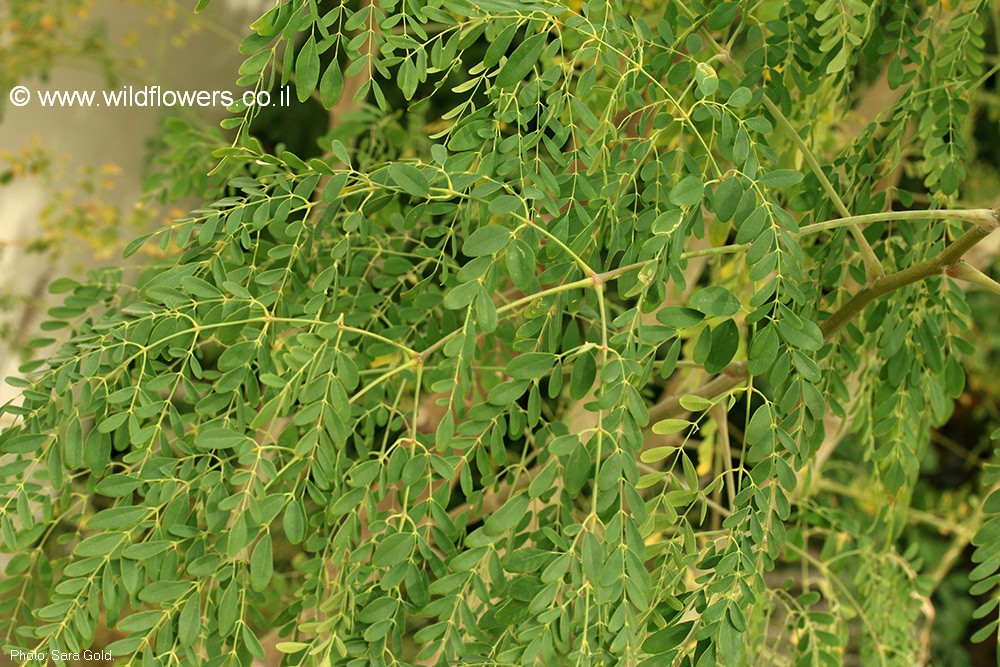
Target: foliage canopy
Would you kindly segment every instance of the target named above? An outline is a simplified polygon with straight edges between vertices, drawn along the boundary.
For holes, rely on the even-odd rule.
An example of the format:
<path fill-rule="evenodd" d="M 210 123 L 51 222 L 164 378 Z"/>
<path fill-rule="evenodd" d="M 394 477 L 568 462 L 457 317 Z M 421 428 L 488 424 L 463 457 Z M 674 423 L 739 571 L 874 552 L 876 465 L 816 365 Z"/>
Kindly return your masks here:
<path fill-rule="evenodd" d="M 998 225 L 993 211 L 955 206 L 969 168 L 976 92 L 983 88 L 989 3 L 784 1 L 687 3 L 421 0 L 350 3 L 281 0 L 256 21 L 243 43 L 239 84 L 261 90 L 290 81 L 300 101 L 316 99 L 334 115 L 317 155 L 264 147 L 252 110 L 234 109 L 232 145 L 209 145 L 216 166 L 208 177 L 194 170 L 212 136 L 174 126 L 179 165 L 160 164 L 153 182 L 206 198 L 207 205 L 130 245 L 127 255 L 156 242 L 181 250 L 132 274 L 118 267 L 52 285 L 67 297 L 44 328 L 66 333 L 55 353 L 26 367 L 21 401 L 2 408 L 15 422 L 0 435 L 0 548 L 9 554 L 0 617 L 5 646 L 83 651 L 103 626 L 121 633 L 109 649 L 143 664 L 243 665 L 263 656 L 275 630 L 288 665 L 476 664 L 813 664 L 913 665 L 930 658 L 928 604 L 944 577 L 909 540 L 918 486 L 932 428 L 946 422 L 963 387 L 969 309 L 958 278 L 996 291 L 997 284 L 961 259 Z M 987 478 L 988 497 L 967 524 L 981 529 L 975 586 L 991 619 L 979 638 L 996 635 L 1000 494 Z M 857 82 L 869 83 L 885 70 L 885 105 L 850 134 L 845 120 Z"/>

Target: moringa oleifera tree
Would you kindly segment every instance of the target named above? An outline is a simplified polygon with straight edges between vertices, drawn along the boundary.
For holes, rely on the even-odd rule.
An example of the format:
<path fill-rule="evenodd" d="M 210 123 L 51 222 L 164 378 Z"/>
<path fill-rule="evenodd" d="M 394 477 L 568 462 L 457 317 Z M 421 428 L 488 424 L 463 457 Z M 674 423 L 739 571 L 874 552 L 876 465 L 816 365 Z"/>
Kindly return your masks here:
<path fill-rule="evenodd" d="M 138 664 L 247 665 L 277 649 L 289 665 L 404 665 L 918 664 L 929 659 L 933 594 L 949 571 L 917 559 L 902 543 L 931 428 L 944 422 L 962 388 L 967 310 L 963 284 L 998 292 L 998 284 L 962 258 L 998 226 L 993 210 L 956 206 L 969 161 L 972 99 L 994 73 L 983 66 L 989 3 L 805 2 L 620 3 L 493 0 L 377 0 L 352 4 L 282 0 L 266 11 L 243 41 L 239 84 L 260 91 L 285 82 L 334 114 L 315 158 L 265 146 L 255 135 L 254 109 L 234 110 L 231 145 L 207 145 L 218 167 L 203 182 L 207 205 L 135 242 L 180 250 L 132 275 L 118 267 L 52 285 L 67 297 L 46 328 L 66 332 L 56 352 L 26 367 L 21 401 L 2 409 L 14 422 L 0 436 L 0 549 L 12 555 L 2 586 L 4 645 L 30 651 L 84 651 L 106 627 L 118 634 L 107 649 Z M 996 635 L 997 494 L 952 530 L 959 553 L 979 528 L 977 588 Z M 884 106 L 852 133 L 844 130 L 854 91 L 884 73 Z"/>

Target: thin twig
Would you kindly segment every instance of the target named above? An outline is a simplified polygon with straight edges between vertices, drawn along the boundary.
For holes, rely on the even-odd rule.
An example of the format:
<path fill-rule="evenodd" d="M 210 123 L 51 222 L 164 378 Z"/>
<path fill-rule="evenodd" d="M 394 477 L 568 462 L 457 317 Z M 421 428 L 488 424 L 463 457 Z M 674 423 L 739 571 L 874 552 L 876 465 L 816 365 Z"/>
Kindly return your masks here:
<path fill-rule="evenodd" d="M 735 362 L 727 367 L 722 374 L 694 391 L 686 392 L 685 395 L 692 395 L 707 399 L 712 399 L 731 390 L 746 380 L 748 376 L 746 364 L 742 362 Z M 652 406 L 649 410 L 649 417 L 650 423 L 678 416 L 686 412 L 680 402 L 682 396 L 671 396 Z"/>

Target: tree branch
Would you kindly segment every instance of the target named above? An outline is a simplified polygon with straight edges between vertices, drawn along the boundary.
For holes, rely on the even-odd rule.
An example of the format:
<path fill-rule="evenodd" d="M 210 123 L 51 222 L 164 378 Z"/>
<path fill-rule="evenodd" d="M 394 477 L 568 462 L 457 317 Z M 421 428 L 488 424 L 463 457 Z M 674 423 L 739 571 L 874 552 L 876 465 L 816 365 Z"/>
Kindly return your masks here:
<path fill-rule="evenodd" d="M 964 254 L 997 228 L 997 218 L 994 212 L 994 218 L 989 224 L 980 224 L 970 229 L 949 245 L 938 255 L 901 271 L 882 277 L 859 291 L 828 319 L 822 323 L 820 327 L 825 340 L 829 340 L 844 326 L 861 312 L 864 308 L 877 299 L 901 288 L 940 273 L 950 266 L 959 262 Z"/>
<path fill-rule="evenodd" d="M 910 221 L 956 219 L 983 225 L 992 224 L 995 212 L 991 209 L 930 209 L 928 210 L 888 211 L 877 213 L 857 215 L 832 219 L 803 226 L 794 234 L 798 237 L 839 228 L 882 221 Z M 682 253 L 682 259 L 689 259 L 698 257 L 734 254 L 747 251 L 752 246 L 750 242 L 697 249 Z"/>
<path fill-rule="evenodd" d="M 684 394 L 698 396 L 707 400 L 729 391 L 737 386 L 748 378 L 747 365 L 743 362 L 734 362 L 727 367 L 722 374 L 694 391 Z M 688 411 L 680 405 L 681 396 L 671 396 L 648 408 L 650 423 L 678 416 Z"/>
<path fill-rule="evenodd" d="M 954 278 L 966 281 L 981 287 L 996 294 L 1000 294 L 1000 284 L 964 260 L 960 261 L 948 267 L 946 271 L 947 275 Z"/>

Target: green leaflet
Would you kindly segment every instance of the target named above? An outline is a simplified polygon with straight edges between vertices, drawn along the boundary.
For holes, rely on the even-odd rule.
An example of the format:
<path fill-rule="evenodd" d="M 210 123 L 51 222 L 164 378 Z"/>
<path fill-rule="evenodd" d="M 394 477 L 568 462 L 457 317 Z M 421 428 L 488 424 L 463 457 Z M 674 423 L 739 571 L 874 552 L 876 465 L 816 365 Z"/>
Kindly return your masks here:
<path fill-rule="evenodd" d="M 716 286 L 710 286 L 699 290 L 691 296 L 689 303 L 692 308 L 708 316 L 719 317 L 727 317 L 736 313 L 739 308 L 739 303 L 732 293 L 724 288 Z"/>
<path fill-rule="evenodd" d="M 477 257 L 494 254 L 503 248 L 511 239 L 510 230 L 497 225 L 489 225 L 476 230 L 467 238 L 462 248 L 462 252 L 471 257 Z"/>
<path fill-rule="evenodd" d="M 694 206 L 701 202 L 704 190 L 704 186 L 701 180 L 694 176 L 687 176 L 671 189 L 669 196 L 669 200 L 674 204 L 678 206 Z"/>
<path fill-rule="evenodd" d="M 545 48 L 548 37 L 544 32 L 529 37 L 519 44 L 501 67 L 494 82 L 497 87 L 504 89 L 513 87 L 520 82 L 531 72 Z"/>
<path fill-rule="evenodd" d="M 343 74 L 337 61 L 329 64 L 324 72 L 319 84 L 319 89 L 322 103 L 324 107 L 330 108 L 339 100 L 344 88 L 344 81 Z"/>
<path fill-rule="evenodd" d="M 250 578 L 251 584 L 254 590 L 261 591 L 265 590 L 271 580 L 273 573 L 273 563 L 272 540 L 270 534 L 265 534 L 258 542 L 253 549 L 250 560 Z"/>
<path fill-rule="evenodd" d="M 529 502 L 529 498 L 524 495 L 519 495 L 511 499 L 499 510 L 488 518 L 483 527 L 484 532 L 488 535 L 495 537 L 501 535 L 512 527 L 523 518 Z"/>
<path fill-rule="evenodd" d="M 226 428 L 209 428 L 197 435 L 195 439 L 196 446 L 205 449 L 227 449 L 235 447 L 246 440 L 246 436 Z"/>
<path fill-rule="evenodd" d="M 295 60 L 296 91 L 299 102 L 305 102 L 315 89 L 319 78 L 320 61 L 315 40 L 311 35 L 300 50 Z"/>
<path fill-rule="evenodd" d="M 416 541 L 415 535 L 409 534 L 397 533 L 387 536 L 384 540 L 378 544 L 372 557 L 372 563 L 379 566 L 386 566 L 394 564 L 408 557 L 414 548 Z"/>
<path fill-rule="evenodd" d="M 407 193 L 416 196 L 426 196 L 429 192 L 429 183 L 427 177 L 416 167 L 406 163 L 393 163 L 388 168 L 391 178 Z"/>

